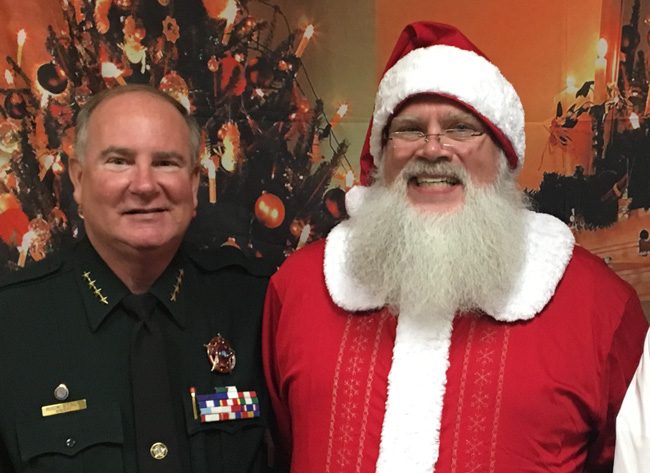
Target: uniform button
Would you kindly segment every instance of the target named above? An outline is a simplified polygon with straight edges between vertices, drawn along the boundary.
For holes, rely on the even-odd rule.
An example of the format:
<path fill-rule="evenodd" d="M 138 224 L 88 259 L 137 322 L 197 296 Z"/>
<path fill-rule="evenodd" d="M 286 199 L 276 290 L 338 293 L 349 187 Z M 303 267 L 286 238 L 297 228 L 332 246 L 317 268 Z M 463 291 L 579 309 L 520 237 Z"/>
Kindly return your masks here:
<path fill-rule="evenodd" d="M 167 456 L 168 452 L 168 448 L 163 442 L 157 442 L 152 445 L 150 449 L 150 453 L 153 458 L 157 460 L 162 460 Z"/>
<path fill-rule="evenodd" d="M 72 438 L 67 438 L 65 442 L 65 445 L 70 448 L 74 447 L 76 444 L 76 440 Z"/>
<path fill-rule="evenodd" d="M 69 395 L 69 391 L 68 387 L 64 384 L 62 383 L 55 388 L 54 393 L 54 397 L 58 400 L 62 401 L 67 399 Z"/>

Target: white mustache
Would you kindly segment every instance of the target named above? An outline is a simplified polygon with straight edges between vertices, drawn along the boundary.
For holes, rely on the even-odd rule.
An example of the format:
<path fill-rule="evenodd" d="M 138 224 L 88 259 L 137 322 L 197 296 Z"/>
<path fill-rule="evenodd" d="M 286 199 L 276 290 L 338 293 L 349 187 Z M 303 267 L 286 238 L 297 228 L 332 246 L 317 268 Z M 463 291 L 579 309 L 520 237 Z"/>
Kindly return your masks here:
<path fill-rule="evenodd" d="M 467 182 L 468 176 L 463 167 L 449 162 L 445 160 L 431 161 L 419 159 L 411 161 L 404 166 L 400 173 L 401 180 L 406 183 L 413 178 L 424 175 L 430 175 L 450 177 L 459 181 L 463 185 Z"/>

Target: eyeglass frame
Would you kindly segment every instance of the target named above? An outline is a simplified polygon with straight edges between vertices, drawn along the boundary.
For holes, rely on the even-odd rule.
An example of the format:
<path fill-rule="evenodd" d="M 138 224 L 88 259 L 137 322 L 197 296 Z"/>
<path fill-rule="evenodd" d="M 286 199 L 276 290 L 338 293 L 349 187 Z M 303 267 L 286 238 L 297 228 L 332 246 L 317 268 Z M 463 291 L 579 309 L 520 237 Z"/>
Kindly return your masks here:
<path fill-rule="evenodd" d="M 462 143 L 473 140 L 472 139 L 486 134 L 486 131 L 482 130 L 478 130 L 451 128 L 449 128 L 437 133 L 427 133 L 417 130 L 399 130 L 386 133 L 386 140 L 395 143 L 396 140 L 402 143 L 420 146 L 429 143 L 431 137 L 436 137 L 442 146 L 454 146 L 454 143 Z M 459 131 L 465 131 L 469 132 L 469 135 L 460 139 L 450 136 L 450 132 L 457 132 Z M 418 137 L 412 140 L 401 138 L 403 136 L 417 136 Z M 453 143 L 444 143 L 443 138 L 449 139 Z"/>

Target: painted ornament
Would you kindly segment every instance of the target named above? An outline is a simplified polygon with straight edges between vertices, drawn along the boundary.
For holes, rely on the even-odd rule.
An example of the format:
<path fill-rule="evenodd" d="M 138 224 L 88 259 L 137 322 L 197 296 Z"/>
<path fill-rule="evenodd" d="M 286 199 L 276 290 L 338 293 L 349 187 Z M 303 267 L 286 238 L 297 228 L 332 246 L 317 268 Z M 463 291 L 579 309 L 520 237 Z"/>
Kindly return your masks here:
<path fill-rule="evenodd" d="M 281 199 L 272 193 L 262 193 L 256 201 L 254 210 L 256 218 L 266 227 L 272 229 L 279 227 L 284 220 L 285 214 L 285 208 Z"/>

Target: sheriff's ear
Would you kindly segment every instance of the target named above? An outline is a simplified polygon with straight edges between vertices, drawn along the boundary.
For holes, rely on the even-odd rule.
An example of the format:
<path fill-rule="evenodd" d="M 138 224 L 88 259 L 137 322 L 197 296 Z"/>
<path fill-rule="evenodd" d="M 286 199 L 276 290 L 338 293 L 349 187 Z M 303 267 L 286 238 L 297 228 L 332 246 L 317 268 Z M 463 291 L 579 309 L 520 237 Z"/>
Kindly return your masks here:
<path fill-rule="evenodd" d="M 191 178 L 192 182 L 193 204 L 194 205 L 193 216 L 194 218 L 196 215 L 196 211 L 198 204 L 198 190 L 200 183 L 200 169 L 198 163 L 197 164 L 192 171 L 192 175 Z"/>
<path fill-rule="evenodd" d="M 73 157 L 69 160 L 68 167 L 68 172 L 69 176 L 74 188 L 73 196 L 77 204 L 80 205 L 82 196 L 82 187 L 83 165 L 78 159 Z"/>

